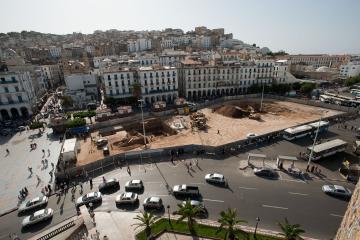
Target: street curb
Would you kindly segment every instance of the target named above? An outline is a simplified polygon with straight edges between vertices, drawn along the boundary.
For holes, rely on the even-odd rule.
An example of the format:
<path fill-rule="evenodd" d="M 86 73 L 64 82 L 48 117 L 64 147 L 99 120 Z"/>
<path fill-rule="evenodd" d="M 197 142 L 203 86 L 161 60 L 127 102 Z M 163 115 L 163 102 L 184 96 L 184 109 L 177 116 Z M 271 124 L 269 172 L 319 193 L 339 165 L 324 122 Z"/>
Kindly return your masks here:
<path fill-rule="evenodd" d="M 15 211 L 18 210 L 18 207 L 17 207 L 10 209 L 5 211 L 5 212 L 0 213 L 0 217 L 2 217 Z"/>

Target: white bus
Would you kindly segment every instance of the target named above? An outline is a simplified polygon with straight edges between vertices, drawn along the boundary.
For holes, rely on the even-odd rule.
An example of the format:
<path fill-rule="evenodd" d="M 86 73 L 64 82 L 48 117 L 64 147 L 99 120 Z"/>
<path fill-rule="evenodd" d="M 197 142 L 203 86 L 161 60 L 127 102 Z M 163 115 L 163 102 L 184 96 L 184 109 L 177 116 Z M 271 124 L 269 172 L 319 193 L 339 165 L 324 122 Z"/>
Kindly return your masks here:
<path fill-rule="evenodd" d="M 342 152 L 346 150 L 347 142 L 344 141 L 340 139 L 336 139 L 330 141 L 315 145 L 314 148 L 311 146 L 307 147 L 306 157 L 309 158 L 312 148 L 313 148 L 313 155 L 311 160 L 314 161 L 321 159 L 321 158 L 333 155 L 339 152 Z"/>
<path fill-rule="evenodd" d="M 313 127 L 312 127 L 308 125 L 303 125 L 297 127 L 285 129 L 283 134 L 283 138 L 290 141 L 294 139 L 300 138 L 309 135 L 311 135 L 313 131 Z"/>
<path fill-rule="evenodd" d="M 327 131 L 330 125 L 328 121 L 318 121 L 313 123 L 307 124 L 313 128 L 313 130 L 314 134 L 317 130 L 318 127 L 319 129 L 319 133 L 326 131 Z"/>
<path fill-rule="evenodd" d="M 320 95 L 319 99 L 320 99 L 321 102 L 327 103 L 331 103 L 331 101 L 332 97 L 330 96 L 324 95 Z"/>

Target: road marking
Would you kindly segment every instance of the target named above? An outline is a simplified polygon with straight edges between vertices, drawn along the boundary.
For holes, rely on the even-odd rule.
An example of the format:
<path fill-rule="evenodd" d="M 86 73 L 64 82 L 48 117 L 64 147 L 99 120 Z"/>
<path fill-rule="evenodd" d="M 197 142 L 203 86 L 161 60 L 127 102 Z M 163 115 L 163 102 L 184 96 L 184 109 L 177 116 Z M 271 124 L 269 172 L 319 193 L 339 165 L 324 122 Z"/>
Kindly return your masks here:
<path fill-rule="evenodd" d="M 247 187 L 239 187 L 240 189 L 253 190 L 259 190 L 257 188 Z"/>
<path fill-rule="evenodd" d="M 155 194 L 154 196 L 161 197 L 169 197 L 170 195 L 169 194 L 165 195 L 159 195 Z"/>
<path fill-rule="evenodd" d="M 145 182 L 143 183 L 152 184 L 161 184 L 163 182 Z"/>
<path fill-rule="evenodd" d="M 290 194 L 295 195 L 307 196 L 310 194 L 301 193 L 291 192 L 287 192 Z"/>
<path fill-rule="evenodd" d="M 279 180 L 284 181 L 297 182 L 302 183 L 307 183 L 303 180 L 299 180 L 291 179 L 283 179 L 283 178 Z"/>
<path fill-rule="evenodd" d="M 222 203 L 225 201 L 221 200 L 207 199 L 201 199 L 204 201 L 216 202 L 220 202 Z"/>
<path fill-rule="evenodd" d="M 188 185 L 204 185 L 204 183 L 191 183 Z"/>
<path fill-rule="evenodd" d="M 343 215 L 334 214 L 330 214 L 331 216 L 343 218 Z"/>
<path fill-rule="evenodd" d="M 268 205 L 262 205 L 262 207 L 271 208 L 282 209 L 286 210 L 289 208 L 276 206 Z"/>

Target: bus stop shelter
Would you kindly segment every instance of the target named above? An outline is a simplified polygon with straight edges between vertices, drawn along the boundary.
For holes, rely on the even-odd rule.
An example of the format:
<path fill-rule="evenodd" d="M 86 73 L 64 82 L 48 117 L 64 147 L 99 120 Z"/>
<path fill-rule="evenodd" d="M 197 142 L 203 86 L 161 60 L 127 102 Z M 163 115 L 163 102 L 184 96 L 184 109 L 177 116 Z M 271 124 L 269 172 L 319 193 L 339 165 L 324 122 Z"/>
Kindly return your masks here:
<path fill-rule="evenodd" d="M 253 159 L 262 159 L 263 161 L 263 166 L 265 166 L 265 159 L 268 157 L 264 154 L 260 154 L 250 153 L 248 155 L 247 162 L 249 166 L 250 164 L 250 160 Z"/>
<path fill-rule="evenodd" d="M 298 158 L 293 156 L 290 156 L 278 155 L 277 159 L 277 163 L 276 161 L 278 167 L 279 167 L 281 163 L 282 165 L 284 161 L 292 161 L 291 167 L 293 168 L 295 165 L 295 161 L 298 161 Z"/>

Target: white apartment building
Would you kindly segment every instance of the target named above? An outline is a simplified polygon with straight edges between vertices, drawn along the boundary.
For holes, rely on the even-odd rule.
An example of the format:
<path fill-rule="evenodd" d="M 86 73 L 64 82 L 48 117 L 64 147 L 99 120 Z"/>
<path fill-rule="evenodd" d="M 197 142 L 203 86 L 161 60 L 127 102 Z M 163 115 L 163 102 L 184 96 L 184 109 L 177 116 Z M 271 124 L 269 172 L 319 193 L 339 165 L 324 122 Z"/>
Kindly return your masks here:
<path fill-rule="evenodd" d="M 57 64 L 53 65 L 43 65 L 39 67 L 39 68 L 43 75 L 47 83 L 47 89 L 54 88 L 60 85 L 61 81 L 61 74 L 59 65 L 55 65 Z"/>
<path fill-rule="evenodd" d="M 212 44 L 211 46 L 211 37 L 209 36 L 200 36 L 196 37 L 196 38 L 194 42 L 195 47 L 209 49 L 207 48 L 211 48 Z"/>
<path fill-rule="evenodd" d="M 190 55 L 189 54 L 183 51 L 164 51 L 163 53 L 159 55 L 159 62 L 161 66 L 173 66 L 178 67 L 181 65 L 181 61 L 185 60 L 186 56 Z"/>
<path fill-rule="evenodd" d="M 350 62 L 346 64 L 340 66 L 340 74 L 339 72 L 340 79 L 347 79 L 347 78 L 356 76 L 360 75 L 360 61 L 353 61 L 355 62 Z"/>
<path fill-rule="evenodd" d="M 61 47 L 51 46 L 49 48 L 50 56 L 54 58 L 57 58 L 61 56 L 61 49 L 62 51 Z"/>
<path fill-rule="evenodd" d="M 269 60 L 236 62 L 227 64 L 203 64 L 199 62 L 188 59 L 182 63 L 182 66 L 179 71 L 180 95 L 190 99 L 209 98 L 217 96 L 221 96 L 243 94 L 247 93 L 249 87 L 254 84 L 271 84 L 273 80 L 274 68 L 274 62 Z"/>
<path fill-rule="evenodd" d="M 74 102 L 74 106 L 78 108 L 85 108 L 87 104 L 93 102 L 97 101 L 98 92 L 98 88 L 96 76 L 94 73 L 90 72 L 89 74 L 81 73 L 74 73 L 65 75 L 65 79 L 66 89 L 64 95 L 66 96 L 70 96 Z"/>
<path fill-rule="evenodd" d="M 105 95 L 110 97 L 119 98 L 129 98 L 134 96 L 133 88 L 136 84 L 140 84 L 141 90 L 141 96 L 147 104 L 151 104 L 157 101 L 165 101 L 171 104 L 178 96 L 178 80 L 176 67 L 158 67 L 152 66 L 154 67 L 126 68 L 111 68 L 104 70 L 102 79 L 105 90 Z"/>
<path fill-rule="evenodd" d="M 20 117 L 27 117 L 32 115 L 32 110 L 36 103 L 36 99 L 30 72 L 10 72 L 6 71 L 4 72 L 0 72 L 0 120 L 18 119 Z"/>
<path fill-rule="evenodd" d="M 152 46 L 151 39 L 147 39 L 141 38 L 136 40 L 130 41 L 128 41 L 128 52 L 138 52 L 152 49 Z"/>
<path fill-rule="evenodd" d="M 172 49 L 174 46 L 173 41 L 169 39 L 163 39 L 162 41 L 161 39 L 160 45 L 162 49 Z"/>
<path fill-rule="evenodd" d="M 290 69 L 289 64 L 287 60 L 279 60 L 275 62 L 274 71 L 274 80 L 273 82 L 277 84 L 292 83 L 299 81 L 290 73 Z"/>

